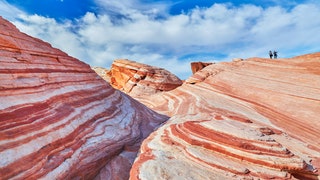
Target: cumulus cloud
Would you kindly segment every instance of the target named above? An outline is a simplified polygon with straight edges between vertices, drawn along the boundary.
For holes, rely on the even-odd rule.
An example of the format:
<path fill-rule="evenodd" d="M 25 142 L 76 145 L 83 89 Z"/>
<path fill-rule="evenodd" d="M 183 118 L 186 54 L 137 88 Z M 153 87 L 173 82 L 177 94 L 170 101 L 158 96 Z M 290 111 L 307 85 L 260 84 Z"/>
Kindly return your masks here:
<path fill-rule="evenodd" d="M 90 63 L 90 58 L 87 54 L 86 49 L 86 45 L 81 43 L 81 40 L 77 33 L 73 31 L 74 25 L 71 21 L 66 21 L 62 23 L 58 23 L 55 19 L 41 16 L 37 15 L 32 15 L 20 14 L 18 20 L 13 21 L 17 28 L 26 33 L 30 35 L 34 36 L 51 43 L 54 46 L 66 52 L 71 55 L 89 63 Z"/>
<path fill-rule="evenodd" d="M 109 67 L 115 58 L 125 58 L 165 68 L 183 78 L 187 78 L 191 73 L 189 62 L 194 61 L 209 61 L 229 60 L 235 57 L 245 58 L 254 56 L 267 57 L 267 51 L 277 49 L 280 57 L 296 55 L 320 50 L 318 44 L 320 37 L 318 33 L 320 29 L 320 3 L 312 3 L 298 4 L 289 9 L 279 6 L 262 7 L 248 4 L 237 6 L 230 4 L 214 4 L 210 7 L 205 8 L 197 7 L 189 11 L 174 15 L 167 14 L 168 4 L 155 3 L 149 9 L 137 0 L 129 0 L 127 4 L 120 1 L 97 1 L 104 9 L 98 13 L 88 12 L 82 17 L 78 19 L 59 22 L 52 18 L 22 14 L 13 22 L 22 31 L 47 41 L 71 55 L 94 66 Z M 117 12 L 119 14 L 107 13 L 111 11 Z"/>

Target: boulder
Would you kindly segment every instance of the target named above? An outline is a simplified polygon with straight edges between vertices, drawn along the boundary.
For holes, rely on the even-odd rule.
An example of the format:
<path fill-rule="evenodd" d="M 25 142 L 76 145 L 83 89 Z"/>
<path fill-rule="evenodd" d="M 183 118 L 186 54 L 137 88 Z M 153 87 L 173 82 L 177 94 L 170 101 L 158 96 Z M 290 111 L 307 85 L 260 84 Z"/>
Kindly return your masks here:
<path fill-rule="evenodd" d="M 160 92 L 169 91 L 174 89 L 180 86 L 183 82 L 176 76 L 165 69 L 136 62 L 125 59 L 119 59 L 114 61 L 111 68 L 109 73 L 111 80 L 110 84 L 117 89 L 121 90 L 126 93 L 134 97 L 147 95 L 154 94 Z"/>

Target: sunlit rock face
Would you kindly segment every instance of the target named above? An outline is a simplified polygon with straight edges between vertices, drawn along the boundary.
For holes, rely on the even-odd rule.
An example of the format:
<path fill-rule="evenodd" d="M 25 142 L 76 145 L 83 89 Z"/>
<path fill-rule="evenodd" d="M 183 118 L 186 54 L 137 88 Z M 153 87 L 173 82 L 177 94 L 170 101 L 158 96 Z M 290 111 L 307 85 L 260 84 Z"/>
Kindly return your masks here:
<path fill-rule="evenodd" d="M 210 65 L 214 63 L 202 62 L 192 62 L 191 65 L 191 70 L 193 74 L 194 74 L 199 71 L 205 67 Z"/>
<path fill-rule="evenodd" d="M 130 178 L 146 180 L 155 179 L 304 179 L 319 179 L 320 157 L 320 135 L 319 131 L 320 123 L 320 53 L 316 53 L 289 59 L 280 59 L 274 60 L 254 58 L 241 61 L 227 62 L 210 65 L 197 72 L 181 86 L 172 91 L 147 97 L 140 97 L 140 101 L 157 111 L 172 116 L 163 126 L 153 133 L 143 142 L 140 155 L 135 161 L 130 173 Z"/>
<path fill-rule="evenodd" d="M 110 83 L 110 78 L 109 73 L 110 71 L 108 69 L 100 67 L 92 67 L 93 70 L 102 78 L 109 83 Z"/>
<path fill-rule="evenodd" d="M 154 94 L 160 92 L 169 91 L 174 89 L 182 84 L 182 81 L 176 76 L 168 71 L 164 69 L 153 66 L 151 66 L 133 61 L 128 60 L 124 59 L 120 59 L 114 61 L 110 70 L 111 84 L 115 88 L 123 91 L 134 97 L 147 95 Z"/>
<path fill-rule="evenodd" d="M 128 179 L 131 165 L 140 146 L 141 141 L 161 123 L 167 120 L 166 116 L 160 115 L 152 111 L 123 93 L 114 89 L 102 79 L 86 64 L 52 47 L 47 43 L 19 32 L 14 26 L 0 17 L 0 149 L 0 179 L 97 179 L 107 177 L 114 179 Z"/>

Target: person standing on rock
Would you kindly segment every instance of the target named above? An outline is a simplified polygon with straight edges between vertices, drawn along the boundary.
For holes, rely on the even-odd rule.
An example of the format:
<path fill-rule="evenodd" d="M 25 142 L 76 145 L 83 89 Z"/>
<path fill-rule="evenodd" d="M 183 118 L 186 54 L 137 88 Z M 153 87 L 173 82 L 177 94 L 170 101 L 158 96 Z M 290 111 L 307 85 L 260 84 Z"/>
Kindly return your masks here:
<path fill-rule="evenodd" d="M 272 59 L 273 55 L 272 51 L 270 49 L 269 53 L 270 59 Z"/>
<path fill-rule="evenodd" d="M 277 59 L 277 51 L 273 51 L 274 60 L 275 59 Z"/>

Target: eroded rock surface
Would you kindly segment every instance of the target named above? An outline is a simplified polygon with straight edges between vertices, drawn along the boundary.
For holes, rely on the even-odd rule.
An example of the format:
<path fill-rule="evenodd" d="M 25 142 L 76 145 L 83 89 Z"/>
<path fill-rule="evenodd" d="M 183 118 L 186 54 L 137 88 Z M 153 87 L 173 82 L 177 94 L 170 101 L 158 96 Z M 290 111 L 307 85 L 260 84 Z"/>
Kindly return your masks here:
<path fill-rule="evenodd" d="M 132 179 L 148 180 L 153 179 L 302 179 L 319 179 L 320 157 L 320 135 L 319 131 L 320 123 L 320 52 L 295 58 L 274 60 L 254 58 L 242 61 L 227 62 L 210 65 L 194 74 L 181 86 L 171 91 L 147 97 L 139 97 L 140 101 L 149 107 L 161 113 L 171 116 L 170 120 L 145 140 L 141 148 L 141 153 L 136 160 L 130 173 Z"/>
<path fill-rule="evenodd" d="M 176 76 L 168 71 L 164 69 L 124 59 L 114 60 L 109 74 L 111 78 L 110 84 L 117 89 L 121 90 L 125 92 L 134 97 L 147 95 L 154 94 L 160 92 L 169 91 L 174 89 L 181 85 L 182 85 L 182 81 Z"/>
<path fill-rule="evenodd" d="M 152 111 L 123 93 L 114 89 L 97 75 L 88 65 L 76 59 L 71 57 L 57 49 L 52 48 L 49 44 L 19 32 L 13 25 L 0 17 L 0 148 L 0 179 L 91 179 L 95 178 L 128 179 L 131 165 L 139 148 L 141 141 L 161 123 L 166 120 L 166 116 L 160 115 Z"/>
<path fill-rule="evenodd" d="M 205 67 L 210 65 L 214 63 L 210 63 L 206 62 L 208 63 L 204 62 L 192 62 L 191 65 L 191 69 L 193 74 L 194 74 L 199 71 Z"/>
<path fill-rule="evenodd" d="M 110 83 L 111 80 L 110 79 L 109 72 L 111 71 L 105 68 L 99 67 L 92 67 L 93 70 L 102 78 L 109 83 Z"/>

